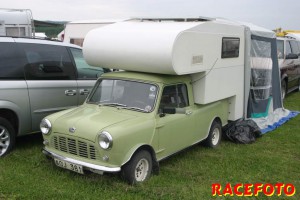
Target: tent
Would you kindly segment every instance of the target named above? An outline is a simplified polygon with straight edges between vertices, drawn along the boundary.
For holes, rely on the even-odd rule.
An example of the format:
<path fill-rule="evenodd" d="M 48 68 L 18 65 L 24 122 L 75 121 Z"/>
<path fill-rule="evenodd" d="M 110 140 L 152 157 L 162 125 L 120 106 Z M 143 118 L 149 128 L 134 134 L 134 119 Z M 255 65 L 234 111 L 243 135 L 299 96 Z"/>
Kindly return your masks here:
<path fill-rule="evenodd" d="M 262 133 L 265 133 L 273 130 L 284 123 L 291 118 L 296 116 L 299 112 L 292 112 L 284 108 L 281 96 L 281 85 L 280 72 L 278 64 L 276 40 L 276 33 L 261 27 L 248 23 L 240 23 L 249 28 L 248 46 L 245 52 L 251 55 L 249 56 L 245 56 L 246 60 L 245 61 L 245 101 L 244 105 L 247 106 L 244 118 L 252 118 L 260 128 Z M 250 60 L 246 59 L 250 58 Z"/>

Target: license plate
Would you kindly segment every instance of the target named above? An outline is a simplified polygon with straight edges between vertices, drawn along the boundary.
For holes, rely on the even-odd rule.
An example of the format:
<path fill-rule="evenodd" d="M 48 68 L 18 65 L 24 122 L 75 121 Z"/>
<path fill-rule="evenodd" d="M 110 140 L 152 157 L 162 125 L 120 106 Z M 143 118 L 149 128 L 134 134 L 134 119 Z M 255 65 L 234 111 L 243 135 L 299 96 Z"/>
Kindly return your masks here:
<path fill-rule="evenodd" d="M 62 168 L 64 168 L 78 173 L 83 174 L 84 174 L 83 169 L 84 168 L 80 165 L 76 165 L 78 164 L 71 163 L 61 160 L 55 158 L 54 161 L 56 165 Z"/>

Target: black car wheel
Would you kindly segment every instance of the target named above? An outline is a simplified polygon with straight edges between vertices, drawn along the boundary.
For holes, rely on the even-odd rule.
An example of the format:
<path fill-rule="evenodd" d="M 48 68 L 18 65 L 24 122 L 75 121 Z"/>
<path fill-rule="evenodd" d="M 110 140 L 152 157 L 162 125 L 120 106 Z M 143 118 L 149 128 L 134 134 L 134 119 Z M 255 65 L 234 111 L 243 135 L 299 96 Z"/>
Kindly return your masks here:
<path fill-rule="evenodd" d="M 282 99 L 284 99 L 286 95 L 287 89 L 287 85 L 285 80 L 284 79 L 281 83 L 281 95 Z"/>
<path fill-rule="evenodd" d="M 152 170 L 152 159 L 151 155 L 148 151 L 142 150 L 134 154 L 130 161 L 123 166 L 122 171 L 122 175 L 125 180 L 130 184 L 134 184 L 143 182 L 149 178 L 151 174 Z"/>
<path fill-rule="evenodd" d="M 208 136 L 204 141 L 204 145 L 208 147 L 215 148 L 218 146 L 221 140 L 222 136 L 222 128 L 221 124 L 217 121 L 215 120 L 212 124 L 210 128 L 209 134 Z"/>

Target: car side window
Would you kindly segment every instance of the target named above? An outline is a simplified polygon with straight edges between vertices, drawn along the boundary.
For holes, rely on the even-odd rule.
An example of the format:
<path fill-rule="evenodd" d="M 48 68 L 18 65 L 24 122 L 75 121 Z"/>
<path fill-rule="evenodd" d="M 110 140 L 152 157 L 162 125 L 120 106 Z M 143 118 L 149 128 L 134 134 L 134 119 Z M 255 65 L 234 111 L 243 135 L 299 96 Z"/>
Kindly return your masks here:
<path fill-rule="evenodd" d="M 104 69 L 100 67 L 91 66 L 87 63 L 86 62 L 83 56 L 82 49 L 70 48 L 70 50 L 73 56 L 75 64 L 77 69 L 78 79 L 96 79 L 102 74 L 105 72 L 105 69 Z"/>
<path fill-rule="evenodd" d="M 25 66 L 25 75 L 27 80 L 75 80 L 75 69 L 73 65 L 70 57 L 66 47 L 62 46 L 50 45 L 44 44 L 22 43 L 18 43 L 19 46 L 26 58 L 27 63 Z"/>
<path fill-rule="evenodd" d="M 278 59 L 283 59 L 284 51 L 284 41 L 282 40 L 277 40 L 277 51 Z"/>
<path fill-rule="evenodd" d="M 163 93 L 162 95 L 159 109 L 168 108 L 181 108 L 189 106 L 188 97 L 187 88 L 185 84 L 179 84 L 175 85 L 172 85 L 164 87 Z"/>
<path fill-rule="evenodd" d="M 292 50 L 293 55 L 294 54 L 298 54 L 297 55 L 300 53 L 299 47 L 298 49 L 297 41 L 290 41 L 291 46 Z"/>
<path fill-rule="evenodd" d="M 286 56 L 292 53 L 291 46 L 290 47 L 290 43 L 288 40 L 286 43 Z"/>
<path fill-rule="evenodd" d="M 20 53 L 19 55 L 17 51 L 16 44 L 13 42 L 2 42 L 4 43 L 0 43 L 0 79 L 24 79 L 24 75 L 23 66 L 21 63 Z"/>

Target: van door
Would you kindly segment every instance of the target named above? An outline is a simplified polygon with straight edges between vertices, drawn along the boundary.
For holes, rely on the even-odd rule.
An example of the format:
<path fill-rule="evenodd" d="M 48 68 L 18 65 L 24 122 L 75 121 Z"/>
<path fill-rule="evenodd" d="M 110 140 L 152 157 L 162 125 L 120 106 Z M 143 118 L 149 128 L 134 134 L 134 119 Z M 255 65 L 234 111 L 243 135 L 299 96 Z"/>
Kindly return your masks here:
<path fill-rule="evenodd" d="M 188 98 L 187 89 L 185 84 L 174 85 L 166 86 L 163 91 L 159 107 L 160 113 L 157 117 L 156 124 L 156 133 L 159 139 L 159 150 L 160 154 L 159 157 L 165 157 L 170 155 L 191 145 L 196 142 L 196 136 L 197 132 L 195 129 L 195 119 L 194 114 L 190 109 Z M 167 108 L 183 109 L 186 111 L 182 113 L 166 114 L 162 111 Z"/>
<path fill-rule="evenodd" d="M 69 55 L 66 47 L 62 46 L 42 44 L 22 43 L 17 43 L 22 52 L 26 60 L 25 71 L 25 75 L 28 87 L 28 92 L 30 100 L 31 109 L 32 127 L 33 131 L 38 131 L 41 119 L 50 114 L 59 111 L 73 107 L 78 105 L 78 100 L 77 83 L 75 79 L 75 69 Z"/>

